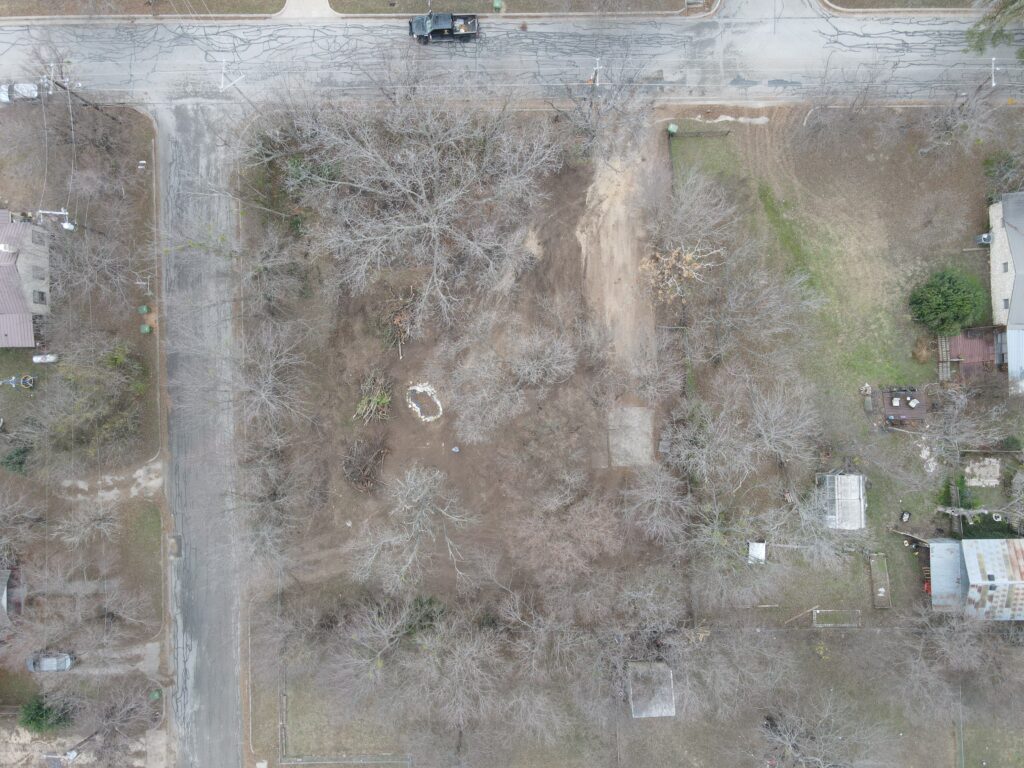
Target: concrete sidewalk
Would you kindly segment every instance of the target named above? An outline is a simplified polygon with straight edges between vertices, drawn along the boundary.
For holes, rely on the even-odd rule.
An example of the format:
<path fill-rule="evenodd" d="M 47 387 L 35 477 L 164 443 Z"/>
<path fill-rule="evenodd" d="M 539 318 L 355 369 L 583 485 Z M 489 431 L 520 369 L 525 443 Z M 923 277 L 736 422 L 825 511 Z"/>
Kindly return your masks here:
<path fill-rule="evenodd" d="M 273 16 L 277 18 L 292 19 L 327 18 L 340 16 L 330 6 L 329 0 L 286 0 L 285 7 Z"/>

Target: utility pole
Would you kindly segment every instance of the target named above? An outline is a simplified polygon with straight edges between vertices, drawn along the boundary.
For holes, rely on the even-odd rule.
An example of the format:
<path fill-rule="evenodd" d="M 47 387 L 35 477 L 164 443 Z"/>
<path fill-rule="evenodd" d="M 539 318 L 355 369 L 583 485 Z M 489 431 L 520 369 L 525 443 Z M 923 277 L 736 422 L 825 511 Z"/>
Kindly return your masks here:
<path fill-rule="evenodd" d="M 599 78 L 600 69 L 604 68 L 600 64 L 600 58 L 596 56 L 595 61 L 595 65 L 593 73 L 592 81 L 595 88 L 600 85 Z"/>
<path fill-rule="evenodd" d="M 995 72 L 999 70 L 995 65 L 996 58 L 994 56 L 991 60 L 991 87 L 995 88 L 996 86 Z"/>

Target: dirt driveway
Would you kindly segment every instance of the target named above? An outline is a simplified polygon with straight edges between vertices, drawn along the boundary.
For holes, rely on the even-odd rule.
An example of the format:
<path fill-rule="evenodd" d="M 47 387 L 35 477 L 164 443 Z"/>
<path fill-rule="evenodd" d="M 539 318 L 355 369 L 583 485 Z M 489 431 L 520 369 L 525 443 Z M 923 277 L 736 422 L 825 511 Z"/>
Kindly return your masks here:
<path fill-rule="evenodd" d="M 652 130 L 641 147 L 632 152 L 599 165 L 587 196 L 586 211 L 577 228 L 583 266 L 585 296 L 595 318 L 603 321 L 610 333 L 615 357 L 626 368 L 641 355 L 650 351 L 654 341 L 655 315 L 653 306 L 643 287 L 639 268 L 644 254 L 644 236 L 642 224 L 642 201 L 650 194 L 666 193 L 670 183 L 668 151 L 657 142 L 661 131 Z"/>

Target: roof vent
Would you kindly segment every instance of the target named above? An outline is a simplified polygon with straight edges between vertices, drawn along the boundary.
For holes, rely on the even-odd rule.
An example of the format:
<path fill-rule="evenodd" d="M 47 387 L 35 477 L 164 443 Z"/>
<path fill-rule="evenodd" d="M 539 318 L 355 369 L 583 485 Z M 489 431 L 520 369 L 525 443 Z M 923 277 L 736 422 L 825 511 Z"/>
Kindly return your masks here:
<path fill-rule="evenodd" d="M 987 576 L 988 581 L 993 582 L 995 581 L 995 575 L 990 573 Z"/>

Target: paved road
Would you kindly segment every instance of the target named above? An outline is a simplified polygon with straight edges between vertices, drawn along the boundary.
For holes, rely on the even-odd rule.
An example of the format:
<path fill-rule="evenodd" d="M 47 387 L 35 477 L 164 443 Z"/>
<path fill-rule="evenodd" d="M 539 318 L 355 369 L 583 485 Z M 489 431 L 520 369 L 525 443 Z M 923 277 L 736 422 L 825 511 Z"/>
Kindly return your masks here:
<path fill-rule="evenodd" d="M 812 0 L 725 0 L 721 14 L 712 19 L 651 18 L 530 20 L 525 31 L 512 19 L 487 21 L 485 38 L 471 45 L 412 46 L 400 21 L 371 20 L 161 23 L 138 21 L 71 26 L 57 22 L 0 27 L 0 79 L 39 71 L 33 51 L 48 44 L 60 51 L 81 91 L 93 98 L 141 105 L 155 117 L 159 133 L 161 224 L 165 231 L 183 229 L 232 240 L 237 235 L 229 199 L 210 193 L 226 188 L 230 177 L 230 135 L 241 116 L 263 102 L 313 95 L 358 95 L 372 89 L 372 82 L 409 67 L 438 87 L 530 97 L 559 94 L 563 84 L 587 79 L 600 56 L 603 78 L 610 81 L 625 67 L 643 66 L 649 91 L 665 100 L 791 101 L 823 90 L 852 92 L 868 87 L 878 98 L 937 99 L 990 82 L 992 61 L 963 51 L 967 22 L 955 19 L 826 17 Z M 184 536 L 185 550 L 174 571 L 176 689 L 174 703 L 182 767 L 229 768 L 241 765 L 242 748 L 238 618 L 244 575 L 228 510 L 232 480 L 232 414 L 220 398 L 193 385 L 197 377 L 218 378 L 218 363 L 232 347 L 231 277 L 217 260 L 193 261 L 173 251 L 164 263 L 165 307 L 177 300 L 178 310 L 163 317 L 172 404 L 168 495 L 176 527 Z M 996 50 L 1000 94 L 1019 95 L 1024 76 L 1010 49 Z"/>

